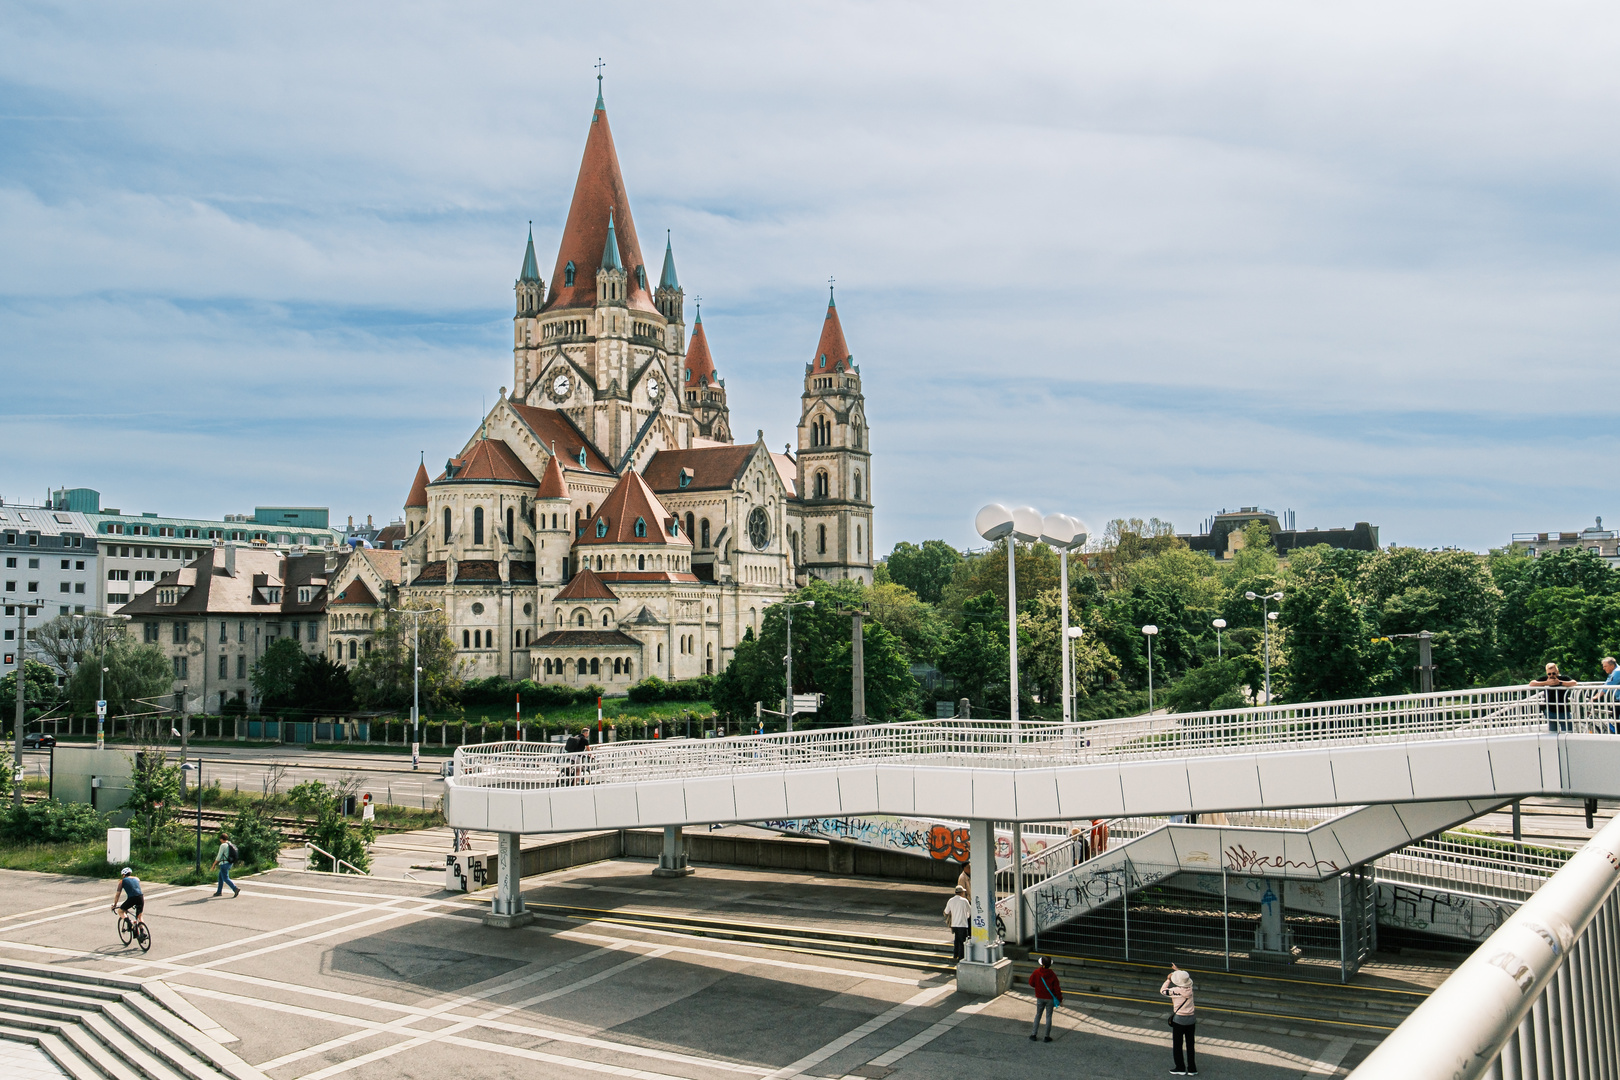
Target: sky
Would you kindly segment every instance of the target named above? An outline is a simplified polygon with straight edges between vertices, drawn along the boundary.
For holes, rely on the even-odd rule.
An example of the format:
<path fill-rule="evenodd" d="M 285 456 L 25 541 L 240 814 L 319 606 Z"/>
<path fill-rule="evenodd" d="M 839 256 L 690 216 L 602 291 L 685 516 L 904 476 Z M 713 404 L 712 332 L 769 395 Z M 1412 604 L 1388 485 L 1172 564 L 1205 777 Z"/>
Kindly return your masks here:
<path fill-rule="evenodd" d="M 1222 508 L 1295 509 L 1300 528 L 1376 524 L 1385 543 L 1489 549 L 1517 532 L 1582 529 L 1613 505 L 1615 348 L 1620 332 L 1620 9 L 1598 3 L 1176 3 L 511 5 L 0 5 L 0 496 L 37 503 L 51 486 L 98 488 L 106 507 L 210 518 L 267 505 L 329 505 L 335 521 L 398 518 L 420 452 L 437 472 L 511 378 L 512 291 L 531 220 L 543 273 L 552 267 L 604 60 L 604 96 L 648 266 L 669 229 L 690 312 L 697 295 L 738 438 L 794 442 L 803 372 L 817 341 L 830 276 L 868 400 L 878 548 L 935 537 L 970 546 L 974 511 L 991 500 L 1078 515 L 1098 532 L 1111 517 L 1161 517 L 1185 533 Z"/>

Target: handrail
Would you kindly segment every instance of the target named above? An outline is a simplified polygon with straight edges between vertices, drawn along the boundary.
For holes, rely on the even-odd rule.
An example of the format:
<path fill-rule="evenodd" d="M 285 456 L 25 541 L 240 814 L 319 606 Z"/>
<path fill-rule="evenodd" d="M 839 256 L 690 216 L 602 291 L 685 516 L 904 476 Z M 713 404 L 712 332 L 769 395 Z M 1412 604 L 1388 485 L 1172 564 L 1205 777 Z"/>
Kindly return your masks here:
<path fill-rule="evenodd" d="M 306 856 L 305 872 L 324 872 L 341 873 L 340 867 L 347 866 L 356 874 L 364 876 L 370 876 L 368 873 L 353 864 L 339 858 L 324 849 L 306 841 L 304 845 L 306 850 L 320 853 L 333 862 L 334 866 L 333 870 L 310 870 L 310 858 Z"/>
<path fill-rule="evenodd" d="M 1530 898 L 1350 1074 L 1363 1080 L 1427 1080 L 1438 1077 L 1472 1080 L 1490 1070 L 1515 1076 L 1553 1076 L 1554 1060 L 1565 1067 L 1555 1075 L 1613 1076 L 1612 992 L 1620 967 L 1613 931 L 1617 918 L 1613 907 L 1620 884 L 1620 820 L 1618 816 L 1602 829 Z M 1595 1015 L 1601 1050 L 1593 1050 L 1588 1021 Z M 1577 959 L 1549 994 L 1549 986 L 1573 954 Z M 1511 1050 L 1512 1069 L 1500 1069 L 1504 1048 Z M 1602 911 L 1599 934 L 1585 933 Z M 1568 1063 L 1579 1060 L 1587 1066 L 1576 1071 Z M 1607 1065 L 1585 1057 L 1609 1057 Z"/>
<path fill-rule="evenodd" d="M 1549 702 L 1544 689 L 1519 686 L 1084 722 L 949 719 L 710 739 L 599 744 L 572 754 L 551 743 L 511 742 L 458 747 L 450 787 L 556 788 L 595 783 L 625 783 L 831 767 L 862 762 L 1010 769 L 1108 763 L 1332 745 L 1374 745 L 1423 738 L 1462 738 L 1515 733 L 1614 730 L 1620 713 L 1614 688 L 1577 687 L 1562 691 L 1563 699 Z"/>

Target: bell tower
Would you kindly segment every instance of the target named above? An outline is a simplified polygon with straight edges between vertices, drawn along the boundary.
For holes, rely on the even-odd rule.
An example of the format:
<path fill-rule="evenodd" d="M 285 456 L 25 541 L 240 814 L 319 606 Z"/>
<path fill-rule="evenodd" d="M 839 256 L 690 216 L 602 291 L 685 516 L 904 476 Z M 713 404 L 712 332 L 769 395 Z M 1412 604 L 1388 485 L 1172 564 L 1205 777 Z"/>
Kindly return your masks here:
<path fill-rule="evenodd" d="M 814 577 L 831 580 L 852 579 L 873 583 L 871 454 L 860 371 L 848 349 L 830 288 L 829 302 L 815 357 L 806 367 L 798 435 L 797 483 L 802 511 L 802 529 L 798 564 Z"/>
<path fill-rule="evenodd" d="M 544 300 L 544 284 L 538 271 L 531 222 L 526 251 L 519 279 L 515 282 L 516 308 L 514 319 L 514 381 L 515 397 L 522 399 L 534 379 L 539 376 L 541 334 L 538 321 Z"/>

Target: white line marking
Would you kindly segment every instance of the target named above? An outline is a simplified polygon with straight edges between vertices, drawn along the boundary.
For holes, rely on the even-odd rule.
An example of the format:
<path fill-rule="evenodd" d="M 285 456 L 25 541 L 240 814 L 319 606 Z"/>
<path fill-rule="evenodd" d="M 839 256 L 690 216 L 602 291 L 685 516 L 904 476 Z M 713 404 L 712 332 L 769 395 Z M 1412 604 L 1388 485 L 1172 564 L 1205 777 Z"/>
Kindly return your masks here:
<path fill-rule="evenodd" d="M 942 1020 L 874 1059 L 869 1064 L 882 1067 L 891 1066 L 902 1058 L 933 1041 L 971 1016 L 980 1012 L 992 1004 L 992 999 L 963 1006 Z"/>
<path fill-rule="evenodd" d="M 485 1042 L 456 1036 L 446 1036 L 444 1042 L 485 1053 L 493 1052 L 590 1072 L 596 1072 L 642 1080 L 688 1080 L 688 1078 L 612 1065 L 606 1063 L 563 1057 L 525 1048 Z"/>
<path fill-rule="evenodd" d="M 1337 1072 L 1339 1066 L 1354 1044 L 1352 1039 L 1341 1037 L 1328 1041 L 1319 1058 L 1302 1075 L 1302 1080 L 1314 1076 L 1331 1075 Z"/>
<path fill-rule="evenodd" d="M 916 1008 L 921 1007 L 954 990 L 954 983 L 924 990 L 880 1015 L 869 1020 L 851 1031 L 791 1064 L 768 1074 L 766 1080 L 785 1080 L 799 1075 L 815 1065 L 898 1019 Z"/>

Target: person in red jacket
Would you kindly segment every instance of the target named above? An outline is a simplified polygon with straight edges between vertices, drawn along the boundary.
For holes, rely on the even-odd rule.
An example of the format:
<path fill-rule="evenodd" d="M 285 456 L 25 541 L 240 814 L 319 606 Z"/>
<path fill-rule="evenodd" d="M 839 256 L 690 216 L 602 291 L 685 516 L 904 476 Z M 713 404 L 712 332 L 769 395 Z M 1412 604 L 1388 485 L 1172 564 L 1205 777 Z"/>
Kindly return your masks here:
<path fill-rule="evenodd" d="M 1043 956 L 1028 980 L 1036 999 L 1036 1010 L 1030 1040 L 1036 1042 L 1043 1011 L 1046 1018 L 1046 1032 L 1044 1041 L 1052 1041 L 1051 1031 L 1055 1007 L 1062 1004 L 1062 995 L 1058 980 L 1051 967 L 1051 958 Z"/>

